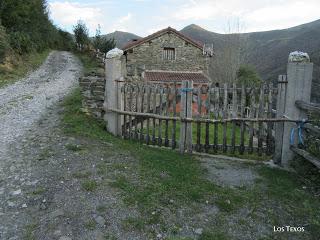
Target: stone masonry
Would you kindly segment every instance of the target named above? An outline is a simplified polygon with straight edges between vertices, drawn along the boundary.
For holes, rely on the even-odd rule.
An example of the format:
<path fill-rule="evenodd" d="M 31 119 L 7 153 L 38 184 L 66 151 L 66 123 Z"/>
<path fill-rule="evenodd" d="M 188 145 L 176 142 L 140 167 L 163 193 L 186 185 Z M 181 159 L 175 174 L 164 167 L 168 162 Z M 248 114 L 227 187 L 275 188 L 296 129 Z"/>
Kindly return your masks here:
<path fill-rule="evenodd" d="M 200 71 L 206 72 L 206 61 L 203 55 L 203 50 L 195 46 L 177 35 L 173 32 L 167 32 L 151 40 L 144 43 L 140 44 L 125 52 L 126 59 L 127 73 L 127 77 L 141 76 L 141 73 L 145 70 L 153 70 L 176 71 L 191 71 L 195 72 Z M 175 48 L 175 60 L 163 60 L 163 48 Z"/>
<path fill-rule="evenodd" d="M 83 107 L 83 111 L 97 118 L 103 118 L 104 114 L 103 104 L 104 102 L 105 81 L 105 77 L 94 75 L 90 75 L 92 76 L 87 76 L 79 78 L 79 83 L 81 90 L 81 91 L 83 98 L 82 105 Z"/>

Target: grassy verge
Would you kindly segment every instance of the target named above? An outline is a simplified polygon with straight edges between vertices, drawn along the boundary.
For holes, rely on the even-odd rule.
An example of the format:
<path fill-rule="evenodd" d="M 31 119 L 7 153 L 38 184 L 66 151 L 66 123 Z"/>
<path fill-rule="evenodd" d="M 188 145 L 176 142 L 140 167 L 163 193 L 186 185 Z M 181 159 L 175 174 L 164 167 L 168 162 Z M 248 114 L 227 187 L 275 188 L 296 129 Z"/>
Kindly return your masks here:
<path fill-rule="evenodd" d="M 40 66 L 45 60 L 49 54 L 51 50 L 47 50 L 40 53 L 32 53 L 28 55 L 22 57 L 14 62 L 14 64 L 10 65 L 0 65 L 0 88 L 6 85 L 11 84 L 22 78 L 26 76 L 28 72 L 34 70 Z"/>
<path fill-rule="evenodd" d="M 284 233 L 280 236 L 273 232 L 273 226 L 304 226 L 306 231 L 301 235 L 301 239 L 315 239 L 312 237 L 320 235 L 320 203 L 318 197 L 309 192 L 309 186 L 301 182 L 297 175 L 276 169 L 271 169 L 265 166 L 254 166 L 255 170 L 259 176 L 255 184 L 251 187 L 222 187 L 206 179 L 206 172 L 197 160 L 191 156 L 181 155 L 170 150 L 154 149 L 132 142 L 113 137 L 105 131 L 105 124 L 87 116 L 80 111 L 81 105 L 81 96 L 78 89 L 64 101 L 65 111 L 63 121 L 66 133 L 76 136 L 113 143 L 115 151 L 126 152 L 138 160 L 138 167 L 131 170 L 137 177 L 138 181 L 132 181 L 126 174 L 126 169 L 121 172 L 112 184 L 112 186 L 122 191 L 124 201 L 127 205 L 135 207 L 140 211 L 141 217 L 128 219 L 123 222 L 125 228 L 134 231 L 152 232 L 153 226 L 160 226 L 161 230 L 176 239 L 182 239 L 175 237 L 180 227 L 174 218 L 169 218 L 167 214 L 177 216 L 182 208 L 190 210 L 190 216 L 183 220 L 188 221 L 191 216 L 214 206 L 219 209 L 218 215 L 210 216 L 215 219 L 208 223 L 202 222 L 204 231 L 198 239 L 231 239 L 230 224 L 237 229 L 239 235 L 252 231 L 257 224 L 268 229 L 268 236 L 259 239 L 292 239 L 290 233 Z"/>
<path fill-rule="evenodd" d="M 86 53 L 77 52 L 73 53 L 80 59 L 83 64 L 84 68 L 84 75 L 89 75 L 94 72 L 94 73 L 103 74 L 104 70 L 96 60 L 96 58 L 90 56 Z"/>

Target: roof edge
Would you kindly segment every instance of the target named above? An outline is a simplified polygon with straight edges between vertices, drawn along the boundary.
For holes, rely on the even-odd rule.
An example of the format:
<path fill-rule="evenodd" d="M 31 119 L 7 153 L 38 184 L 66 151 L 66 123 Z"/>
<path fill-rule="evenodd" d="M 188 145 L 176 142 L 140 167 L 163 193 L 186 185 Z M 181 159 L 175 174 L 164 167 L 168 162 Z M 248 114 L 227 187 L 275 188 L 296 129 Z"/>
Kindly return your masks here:
<path fill-rule="evenodd" d="M 144 43 L 160 36 L 166 33 L 170 32 L 174 33 L 184 40 L 196 47 L 202 50 L 203 50 L 203 43 L 202 45 L 198 42 L 194 40 L 180 32 L 173 28 L 169 27 L 164 29 L 163 29 L 152 34 L 146 37 L 142 38 L 135 42 L 130 42 L 123 47 L 122 50 L 125 51 L 126 51 L 140 45 Z"/>

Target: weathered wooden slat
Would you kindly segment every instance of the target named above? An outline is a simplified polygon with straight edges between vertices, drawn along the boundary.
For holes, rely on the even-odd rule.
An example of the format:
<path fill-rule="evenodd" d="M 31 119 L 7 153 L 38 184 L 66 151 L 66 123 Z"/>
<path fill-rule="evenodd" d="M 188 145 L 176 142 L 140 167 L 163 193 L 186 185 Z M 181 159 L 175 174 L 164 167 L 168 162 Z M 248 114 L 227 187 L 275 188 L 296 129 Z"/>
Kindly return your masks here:
<path fill-rule="evenodd" d="M 278 87 L 277 104 L 276 108 L 277 110 L 276 117 L 278 118 L 283 117 L 283 116 L 285 112 L 285 107 L 287 88 L 287 76 L 285 75 L 280 75 L 278 79 Z M 281 162 L 282 156 L 283 137 L 284 133 L 284 122 L 280 122 L 275 124 L 275 153 L 273 159 L 274 163 L 278 164 Z"/>
<path fill-rule="evenodd" d="M 125 139 L 127 138 L 127 116 L 125 113 L 123 116 L 124 121 L 123 119 L 122 134 Z M 127 111 L 127 85 L 124 85 L 123 88 L 123 103 L 124 105 L 123 104 L 124 111 Z"/>
<path fill-rule="evenodd" d="M 173 96 L 173 117 L 176 117 L 177 115 L 176 107 L 177 99 L 177 88 L 176 83 L 174 83 Z M 172 135 L 172 149 L 175 149 L 176 147 L 176 120 L 173 120 Z"/>
<path fill-rule="evenodd" d="M 242 121 L 240 127 L 240 145 L 239 152 L 240 154 L 244 154 L 244 140 L 245 134 L 245 122 Z M 240 108 L 241 113 L 240 114 L 241 118 L 243 118 L 245 117 L 245 113 L 246 97 L 246 90 L 244 86 L 242 86 L 241 95 L 241 110 Z"/>
<path fill-rule="evenodd" d="M 161 85 L 159 88 L 159 115 L 162 115 L 163 111 L 163 88 Z M 162 120 L 160 119 L 157 121 L 159 122 L 158 131 L 158 145 L 161 146 L 162 146 Z"/>
<path fill-rule="evenodd" d="M 129 92 L 130 90 L 129 99 L 129 106 L 130 112 L 132 112 L 133 104 L 132 105 L 133 101 L 133 86 L 131 85 L 129 85 Z M 132 115 L 129 115 L 129 122 L 128 137 L 130 140 L 132 137 Z"/>
<path fill-rule="evenodd" d="M 308 152 L 304 150 L 298 148 L 294 146 L 291 146 L 290 149 L 295 153 L 301 157 L 308 161 L 318 168 L 320 169 L 320 159 L 317 158 L 312 155 Z"/>
<path fill-rule="evenodd" d="M 223 119 L 227 119 L 228 117 L 228 87 L 226 83 L 224 85 L 224 96 L 223 113 Z M 223 152 L 226 153 L 227 151 L 227 123 L 226 121 L 223 125 Z"/>
<path fill-rule="evenodd" d="M 193 149 L 192 140 L 192 124 L 191 122 L 187 122 L 186 127 L 186 148 L 188 153 L 192 153 Z M 187 106 L 186 104 L 187 110 L 186 117 L 188 118 L 192 118 L 192 114 L 193 108 L 192 110 L 193 92 L 191 91 L 187 91 Z M 193 81 L 188 81 L 188 89 L 193 89 Z"/>
<path fill-rule="evenodd" d="M 140 112 L 143 113 L 144 113 L 144 108 L 145 108 L 144 104 L 145 96 L 146 91 L 145 86 L 141 86 L 140 92 L 141 94 L 141 99 Z M 145 138 L 144 135 L 144 120 L 145 119 L 141 118 L 140 125 L 140 142 L 143 142 Z"/>
<path fill-rule="evenodd" d="M 184 153 L 186 148 L 186 131 L 187 123 L 185 122 L 181 122 L 180 127 L 180 153 Z M 181 105 L 180 116 L 181 118 L 185 118 L 187 114 L 186 109 L 187 111 L 187 96 L 186 91 L 181 91 Z M 187 89 L 188 87 L 188 83 L 187 81 L 183 81 L 182 84 L 182 89 Z"/>
<path fill-rule="evenodd" d="M 258 125 L 258 155 L 260 156 L 262 155 L 263 137 L 263 122 L 259 122 Z M 259 101 L 258 114 L 258 118 L 262 117 L 264 113 L 264 84 L 261 88 L 260 92 Z"/>
<path fill-rule="evenodd" d="M 135 98 L 135 107 L 134 111 L 137 112 L 138 112 L 139 100 L 140 88 L 137 84 L 134 88 Z M 134 119 L 134 139 L 138 140 L 138 120 L 136 116 Z"/>
<path fill-rule="evenodd" d="M 267 133 L 266 146 L 267 144 L 266 153 L 268 155 L 272 155 L 274 150 L 273 140 L 272 131 L 273 124 L 272 122 L 268 122 L 267 125 Z M 267 118 L 272 118 L 272 107 L 273 103 L 272 88 L 273 88 L 272 84 L 270 84 L 268 90 L 268 100 Z"/>
<path fill-rule="evenodd" d="M 201 151 L 201 124 L 199 121 L 197 124 L 197 138 L 196 151 Z M 201 90 L 199 86 L 197 89 L 197 111 L 198 109 L 197 118 L 200 119 L 201 117 Z"/>
<path fill-rule="evenodd" d="M 256 93 L 255 89 L 251 89 L 250 94 L 251 94 L 250 101 L 250 119 L 254 119 L 256 108 L 256 101 L 255 97 Z M 249 129 L 249 153 L 252 154 L 253 152 L 253 146 L 254 128 L 254 122 L 250 122 Z"/>
<path fill-rule="evenodd" d="M 206 108 L 207 106 L 206 113 L 206 118 L 209 119 L 211 118 L 211 89 L 212 88 L 208 87 L 207 92 L 207 100 Z M 205 128 L 205 152 L 208 153 L 209 151 L 209 144 L 210 128 L 210 124 L 208 123 L 206 123 Z"/>
<path fill-rule="evenodd" d="M 299 108 L 303 110 L 308 111 L 319 113 L 320 113 L 320 104 L 314 103 L 310 103 L 303 101 L 299 100 L 295 102 L 295 105 Z"/>
<path fill-rule="evenodd" d="M 170 103 L 170 99 L 171 87 L 170 89 L 168 85 L 165 90 L 166 96 L 165 114 L 167 116 L 169 116 L 169 109 Z M 165 120 L 165 146 L 168 147 L 169 145 L 169 136 L 168 138 L 169 132 L 169 120 Z"/>
<path fill-rule="evenodd" d="M 219 118 L 219 114 L 220 96 L 220 89 L 216 87 L 214 89 L 214 120 L 216 120 Z M 218 150 L 218 129 L 219 125 L 216 121 L 214 124 L 214 152 L 216 153 Z"/>
<path fill-rule="evenodd" d="M 235 118 L 237 117 L 237 95 L 236 84 L 233 84 L 232 95 L 232 117 Z M 236 123 L 234 120 L 232 123 L 231 141 L 232 148 L 231 151 L 232 155 L 233 154 L 235 153 L 235 149 L 236 133 Z"/>
<path fill-rule="evenodd" d="M 149 84 L 147 87 L 147 113 L 150 113 L 150 109 L 151 93 L 151 88 Z M 147 132 L 146 141 L 147 145 L 151 144 L 150 143 L 150 119 L 151 118 L 147 117 L 146 134 Z"/>
<path fill-rule="evenodd" d="M 154 114 L 155 116 L 156 114 L 156 109 L 157 105 L 156 107 L 157 95 L 158 89 L 157 84 L 153 89 L 153 95 L 152 110 Z M 152 121 L 153 121 L 152 138 L 152 144 L 155 145 L 156 143 L 156 117 L 153 117 Z"/>

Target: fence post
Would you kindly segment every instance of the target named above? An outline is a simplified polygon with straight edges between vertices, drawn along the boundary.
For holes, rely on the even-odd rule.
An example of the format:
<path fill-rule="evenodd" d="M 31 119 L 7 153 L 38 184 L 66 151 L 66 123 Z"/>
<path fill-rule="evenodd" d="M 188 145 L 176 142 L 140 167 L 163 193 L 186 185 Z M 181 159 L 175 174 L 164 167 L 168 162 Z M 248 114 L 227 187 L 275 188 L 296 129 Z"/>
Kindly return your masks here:
<path fill-rule="evenodd" d="M 120 114 L 115 113 L 110 111 L 109 109 L 117 109 L 122 110 L 122 104 L 123 106 L 121 95 L 121 87 L 124 74 L 123 59 L 122 61 L 123 51 L 116 48 L 109 51 L 106 56 L 105 69 L 106 84 L 105 89 L 105 99 L 104 104 L 105 114 L 104 119 L 107 123 L 107 130 L 111 133 L 116 136 L 121 136 L 122 132 L 122 123 Z"/>
<path fill-rule="evenodd" d="M 288 81 L 287 80 L 287 76 L 285 75 L 279 75 L 278 82 L 277 104 L 276 109 L 277 110 L 276 114 L 276 118 L 283 118 L 285 111 L 286 98 L 287 86 Z M 275 164 L 279 164 L 281 163 L 282 155 L 283 139 L 284 127 L 284 122 L 280 122 L 275 124 L 275 154 L 273 160 Z"/>
<path fill-rule="evenodd" d="M 183 119 L 188 118 L 192 118 L 192 108 L 193 86 L 193 81 L 182 81 L 181 92 L 181 104 L 180 117 Z M 181 122 L 180 133 L 180 153 L 184 153 L 187 150 L 188 153 L 192 153 L 192 122 L 187 122 L 183 121 Z"/>
<path fill-rule="evenodd" d="M 298 100 L 302 100 L 310 103 L 311 94 L 312 76 L 313 69 L 313 65 L 308 58 L 300 58 L 298 53 L 296 57 L 293 52 L 289 57 L 289 61 L 287 69 L 287 80 L 288 80 L 286 93 L 285 102 L 284 114 L 286 118 L 291 119 L 304 119 L 307 117 L 305 112 L 296 107 L 295 102 Z M 295 123 L 286 122 L 284 125 L 282 145 L 281 160 L 281 165 L 286 168 L 290 168 L 290 161 L 294 158 L 294 153 L 290 149 L 290 140 L 291 130 L 297 127 Z M 298 139 L 298 135 L 296 130 L 294 141 L 294 144 L 297 144 Z M 305 56 L 305 54 L 301 56 Z"/>

